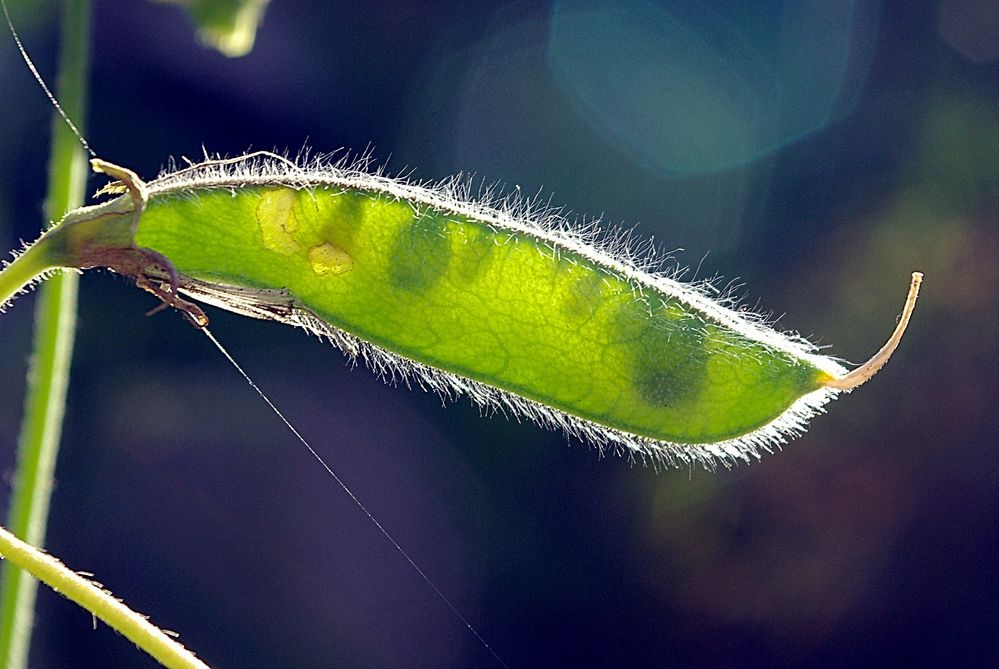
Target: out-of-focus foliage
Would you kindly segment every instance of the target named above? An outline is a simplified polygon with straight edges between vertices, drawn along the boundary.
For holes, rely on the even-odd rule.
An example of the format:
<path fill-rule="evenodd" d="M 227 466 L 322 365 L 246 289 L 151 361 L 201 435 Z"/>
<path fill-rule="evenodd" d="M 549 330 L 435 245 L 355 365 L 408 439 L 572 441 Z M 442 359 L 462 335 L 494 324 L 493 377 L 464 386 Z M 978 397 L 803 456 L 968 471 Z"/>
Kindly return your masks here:
<path fill-rule="evenodd" d="M 198 27 L 198 34 L 201 41 L 230 57 L 244 56 L 252 49 L 258 28 L 262 20 L 265 7 L 271 0 L 158 0 L 158 1 L 183 5 L 187 10 Z"/>
<path fill-rule="evenodd" d="M 7 0 L 6 4 L 12 19 L 19 30 L 29 29 L 34 26 L 51 20 L 58 6 L 58 0 Z"/>

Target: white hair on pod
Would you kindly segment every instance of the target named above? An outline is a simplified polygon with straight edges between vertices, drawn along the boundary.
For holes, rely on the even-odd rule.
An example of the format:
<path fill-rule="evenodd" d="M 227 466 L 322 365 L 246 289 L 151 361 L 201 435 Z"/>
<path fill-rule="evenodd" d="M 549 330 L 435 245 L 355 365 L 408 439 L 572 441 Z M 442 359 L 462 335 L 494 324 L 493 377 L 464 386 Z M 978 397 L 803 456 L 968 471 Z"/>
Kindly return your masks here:
<path fill-rule="evenodd" d="M 233 158 L 205 156 L 204 161 L 177 168 L 175 164 L 148 185 L 149 196 L 191 193 L 207 189 L 237 189 L 249 186 L 277 185 L 306 191 L 317 188 L 338 188 L 364 191 L 476 220 L 498 231 L 515 233 L 535 239 L 545 254 L 574 253 L 630 283 L 637 298 L 647 300 L 649 291 L 665 294 L 742 337 L 808 363 L 834 377 L 842 377 L 847 371 L 836 359 L 819 354 L 816 347 L 797 334 L 780 332 L 762 315 L 740 306 L 730 290 L 719 290 L 714 281 L 680 282 L 684 269 L 666 267 L 671 255 L 658 253 L 652 241 L 639 240 L 630 230 L 602 231 L 599 219 L 574 220 L 539 196 L 525 197 L 518 192 L 503 195 L 496 186 L 475 186 L 473 179 L 462 174 L 434 183 L 414 181 L 409 176 L 391 177 L 374 165 L 369 153 L 358 157 L 335 153 L 310 157 L 306 151 L 295 158 L 268 152 L 256 152 Z M 420 386 L 449 401 L 465 395 L 486 414 L 499 413 L 539 424 L 595 445 L 601 453 L 610 450 L 659 466 L 700 464 L 711 469 L 757 458 L 803 433 L 809 420 L 843 389 L 823 387 L 804 395 L 772 421 L 742 436 L 710 443 L 677 443 L 645 437 L 604 426 L 481 382 L 427 366 L 360 339 L 330 325 L 299 306 L 285 292 L 238 289 L 188 280 L 181 288 L 192 297 L 247 315 L 295 325 L 326 339 L 355 361 L 360 360 L 388 383 Z"/>

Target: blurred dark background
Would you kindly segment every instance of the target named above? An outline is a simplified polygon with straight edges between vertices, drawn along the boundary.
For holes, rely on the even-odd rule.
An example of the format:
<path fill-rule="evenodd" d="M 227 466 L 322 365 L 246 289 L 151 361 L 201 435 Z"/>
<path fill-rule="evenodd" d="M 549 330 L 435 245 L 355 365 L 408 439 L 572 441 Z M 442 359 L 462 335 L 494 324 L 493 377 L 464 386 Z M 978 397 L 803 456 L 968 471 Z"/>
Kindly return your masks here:
<path fill-rule="evenodd" d="M 273 0 L 251 55 L 231 61 L 198 44 L 186 15 L 175 6 L 125 0 L 96 0 L 89 140 L 100 156 L 153 177 L 168 158 L 262 148 L 372 151 L 390 169 L 434 180 L 461 170 L 629 226 L 704 275 L 736 280 L 748 300 L 847 360 L 862 361 L 880 346 L 894 324 L 912 269 L 926 272 L 925 290 L 906 341 L 874 382 L 833 404 L 805 436 L 760 462 L 711 473 L 698 469 L 656 472 L 527 424 L 481 416 L 464 401 L 445 406 L 434 396 L 384 385 L 365 369 L 350 369 L 339 352 L 297 331 L 211 311 L 214 332 L 511 667 L 997 665 L 999 397 L 999 6 L 990 0 L 852 2 L 397 2 L 338 3 Z M 48 539 L 50 551 L 102 582 L 217 667 L 490 667 L 491 657 L 305 452 L 207 341 L 173 313 L 144 318 L 154 301 L 119 277 L 95 271 L 83 277 L 78 342 Z M 51 110 L 7 37 L 0 39 L 0 250 L 34 238 L 40 228 Z M 84 611 L 41 588 L 32 667 L 145 667 L 153 663 Z M 0 507 L 5 513 L 29 353 L 33 297 L 25 297 L 0 318 Z M 39 69 L 52 78 L 57 44 L 55 4 L 19 2 L 14 15 Z"/>

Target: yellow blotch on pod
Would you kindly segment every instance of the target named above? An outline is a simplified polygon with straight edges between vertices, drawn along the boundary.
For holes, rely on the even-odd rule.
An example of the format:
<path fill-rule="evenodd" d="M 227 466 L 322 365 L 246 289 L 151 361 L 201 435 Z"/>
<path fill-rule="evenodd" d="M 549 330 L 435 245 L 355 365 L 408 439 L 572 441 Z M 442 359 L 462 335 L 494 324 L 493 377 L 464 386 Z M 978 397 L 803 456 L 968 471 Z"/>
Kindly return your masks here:
<path fill-rule="evenodd" d="M 309 249 L 307 253 L 308 260 L 313 271 L 318 275 L 326 275 L 330 274 L 337 275 L 343 274 L 353 269 L 354 262 L 351 256 L 343 249 L 329 242 L 324 242 Z"/>
<path fill-rule="evenodd" d="M 294 255 L 301 250 L 301 246 L 293 235 L 299 229 L 299 223 L 294 212 L 294 206 L 297 200 L 297 191 L 287 188 L 266 190 L 261 193 L 260 200 L 256 208 L 255 216 L 261 231 L 263 244 L 267 249 L 286 256 Z"/>

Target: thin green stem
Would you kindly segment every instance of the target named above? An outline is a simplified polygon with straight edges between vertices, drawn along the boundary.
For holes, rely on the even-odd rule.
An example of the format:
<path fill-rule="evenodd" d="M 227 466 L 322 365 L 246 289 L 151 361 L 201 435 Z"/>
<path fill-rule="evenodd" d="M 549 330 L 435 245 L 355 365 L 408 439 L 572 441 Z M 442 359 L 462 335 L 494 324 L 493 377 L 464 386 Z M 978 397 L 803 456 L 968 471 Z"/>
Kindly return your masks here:
<path fill-rule="evenodd" d="M 34 545 L 43 545 L 66 397 L 76 318 L 77 275 L 63 273 L 53 277 L 40 288 L 36 314 L 34 348 L 26 398 L 25 414 L 19 441 L 17 466 L 8 524 L 12 532 Z M 89 62 L 90 0 L 63 0 L 61 21 L 61 51 L 57 84 L 57 93 L 67 114 L 82 126 Z M 10 669 L 21 669 L 27 666 L 37 582 L 19 569 L 5 563 L 0 588 L 0 666 Z M 86 156 L 76 138 L 58 117 L 54 116 L 53 135 L 46 213 L 49 220 L 56 220 L 66 211 L 82 204 L 87 172 Z"/>
<path fill-rule="evenodd" d="M 8 303 L 16 294 L 34 281 L 36 277 L 56 267 L 60 263 L 52 262 L 50 245 L 41 240 L 17 255 L 15 259 L 8 264 L 4 265 L 0 271 L 0 307 Z"/>
<path fill-rule="evenodd" d="M 28 573 L 86 609 L 144 650 L 164 666 L 173 669 L 208 669 L 207 665 L 198 660 L 193 654 L 140 614 L 132 610 L 107 591 L 68 568 L 57 559 L 20 540 L 0 526 L 0 557 L 15 565 L 24 573 Z"/>

